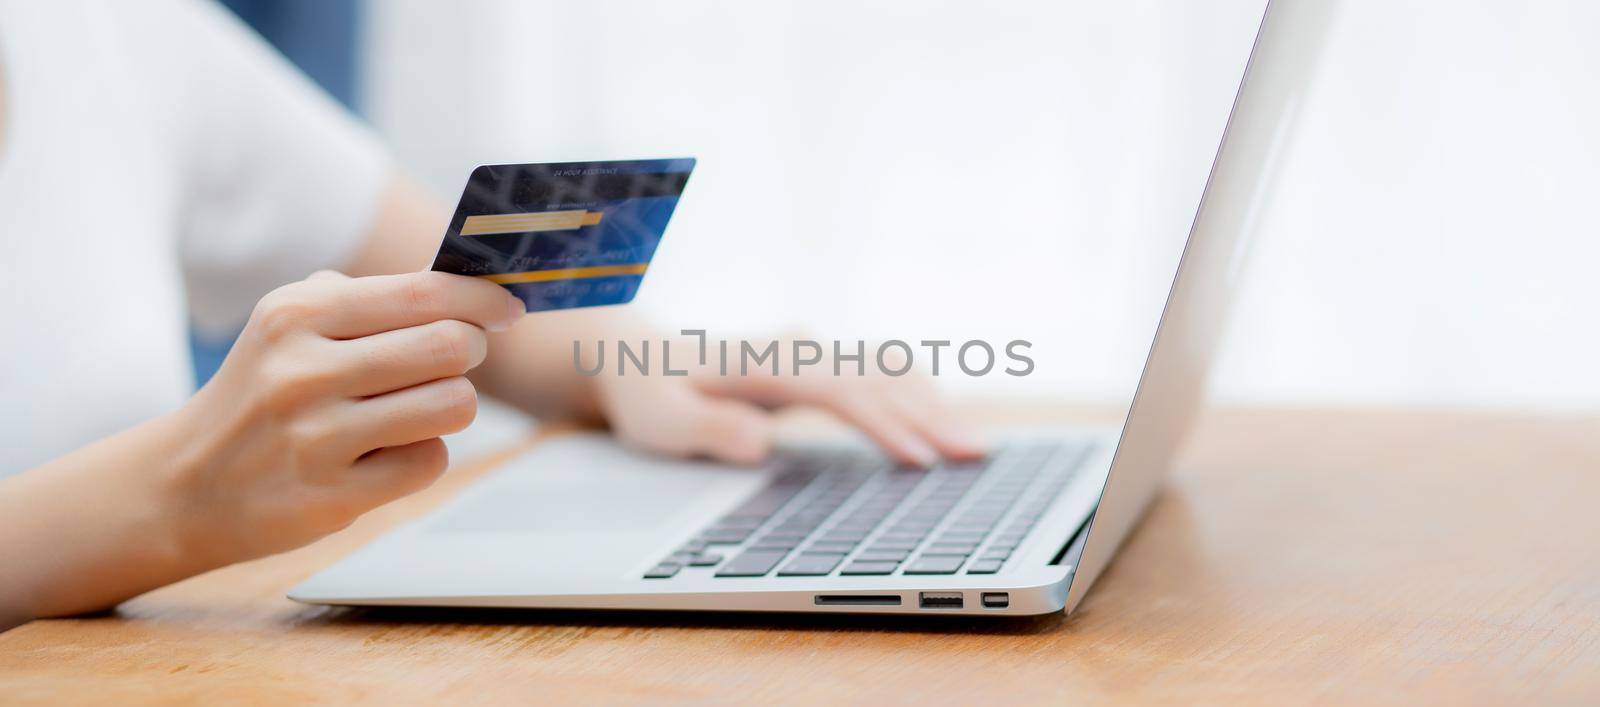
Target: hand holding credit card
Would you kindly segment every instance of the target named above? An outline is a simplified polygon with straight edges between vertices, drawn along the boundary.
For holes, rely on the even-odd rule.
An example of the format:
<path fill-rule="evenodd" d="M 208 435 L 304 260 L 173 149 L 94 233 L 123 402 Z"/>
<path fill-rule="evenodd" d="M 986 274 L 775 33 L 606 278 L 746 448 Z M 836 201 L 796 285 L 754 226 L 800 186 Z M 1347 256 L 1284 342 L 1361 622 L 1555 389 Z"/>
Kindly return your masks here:
<path fill-rule="evenodd" d="M 627 303 L 633 299 L 696 162 L 691 158 L 652 160 L 478 166 L 472 173 L 433 264 L 432 270 L 484 278 L 502 285 L 526 303 L 529 312 Z"/>

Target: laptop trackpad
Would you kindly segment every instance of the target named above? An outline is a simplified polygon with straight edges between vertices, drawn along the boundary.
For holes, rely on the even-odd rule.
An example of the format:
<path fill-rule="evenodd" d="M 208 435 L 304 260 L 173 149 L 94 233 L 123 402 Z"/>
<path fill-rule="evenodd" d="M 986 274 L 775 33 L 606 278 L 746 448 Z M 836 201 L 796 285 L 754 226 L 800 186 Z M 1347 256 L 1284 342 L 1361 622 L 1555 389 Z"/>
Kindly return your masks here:
<path fill-rule="evenodd" d="M 555 440 L 512 462 L 500 473 L 482 481 L 438 517 L 427 530 L 431 533 L 533 533 L 541 535 L 648 534 L 681 524 L 687 512 L 694 524 L 706 522 L 704 503 L 720 496 L 726 504 L 730 490 L 737 497 L 761 484 L 763 474 L 709 464 L 669 460 L 635 453 L 600 435 L 575 435 Z"/>
<path fill-rule="evenodd" d="M 642 487 L 659 485 L 646 483 L 629 488 L 607 488 L 588 484 L 571 486 L 545 485 L 500 489 L 498 493 L 481 495 L 463 503 L 441 519 L 431 530 L 435 532 L 525 532 L 558 533 L 628 532 L 658 528 L 683 507 L 662 502 L 671 496 L 692 491 L 681 486 L 665 490 L 667 497 Z"/>

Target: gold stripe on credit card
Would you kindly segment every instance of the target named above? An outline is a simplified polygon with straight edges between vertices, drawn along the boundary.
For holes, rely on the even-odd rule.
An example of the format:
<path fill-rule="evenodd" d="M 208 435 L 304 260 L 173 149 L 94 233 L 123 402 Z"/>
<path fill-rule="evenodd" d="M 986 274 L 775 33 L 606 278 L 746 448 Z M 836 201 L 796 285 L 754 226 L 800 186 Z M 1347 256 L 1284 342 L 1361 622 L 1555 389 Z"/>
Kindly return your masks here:
<path fill-rule="evenodd" d="M 515 214 L 480 215 L 466 217 L 460 232 L 462 236 L 571 230 L 600 223 L 603 212 L 582 210 L 557 211 Z"/>
<path fill-rule="evenodd" d="M 478 277 L 500 284 L 514 284 L 631 275 L 643 275 L 646 270 L 648 263 L 633 264 L 530 271 L 526 272 L 483 275 Z"/>

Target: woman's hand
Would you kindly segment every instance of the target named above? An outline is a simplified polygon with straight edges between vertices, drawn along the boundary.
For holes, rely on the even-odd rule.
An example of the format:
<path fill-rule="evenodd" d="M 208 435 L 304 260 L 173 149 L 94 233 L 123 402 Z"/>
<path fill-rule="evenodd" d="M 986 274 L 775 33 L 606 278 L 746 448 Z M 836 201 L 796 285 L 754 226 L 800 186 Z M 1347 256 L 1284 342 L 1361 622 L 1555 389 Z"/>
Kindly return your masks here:
<path fill-rule="evenodd" d="M 982 445 L 967 434 L 943 402 L 929 379 L 917 373 L 891 377 L 880 372 L 835 376 L 825 367 L 811 367 L 796 375 L 775 375 L 764 367 L 744 375 L 720 375 L 703 368 L 682 377 L 652 376 L 616 376 L 606 372 L 595 378 L 600 409 L 620 439 L 636 447 L 674 456 L 704 456 L 740 464 L 757 464 L 770 453 L 774 436 L 772 410 L 800 404 L 826 410 L 863 432 L 897 462 L 927 467 L 940 459 L 970 459 L 983 455 Z"/>
<path fill-rule="evenodd" d="M 805 366 L 799 376 L 758 367 L 745 375 L 722 375 L 709 366 L 694 367 L 697 342 L 687 338 L 673 342 L 674 369 L 687 368 L 687 376 L 666 376 L 659 354 L 649 375 L 618 375 L 614 357 L 595 377 L 580 374 L 573 357 L 575 343 L 590 357 L 597 342 L 662 343 L 662 336 L 627 307 L 548 312 L 526 319 L 510 331 L 490 336 L 492 356 L 474 376 L 485 392 L 541 417 L 566 417 L 608 422 L 621 441 L 638 448 L 674 456 L 702 456 L 742 464 L 756 464 L 770 452 L 774 436 L 772 410 L 794 404 L 826 409 L 864 432 L 892 457 L 907 464 L 929 465 L 941 457 L 959 459 L 980 456 L 984 451 L 946 407 L 929 379 L 917 373 L 892 377 L 869 367 L 863 374 L 834 376 L 830 366 Z"/>
<path fill-rule="evenodd" d="M 463 429 L 476 414 L 476 392 L 463 375 L 485 360 L 485 329 L 504 329 L 523 315 L 523 304 L 490 282 L 435 272 L 351 279 L 332 272 L 278 289 L 261 300 L 218 374 L 183 407 L 0 483 L 0 630 L 37 616 L 60 616 L 105 608 L 150 589 L 227 564 L 297 547 L 347 525 L 366 510 L 430 484 L 446 468 L 446 452 L 438 436 Z"/>
<path fill-rule="evenodd" d="M 430 485 L 446 468 L 447 453 L 439 437 L 465 428 L 476 417 L 476 391 L 464 375 L 484 361 L 487 349 L 485 330 L 505 329 L 524 314 L 522 302 L 488 281 L 439 273 L 425 272 L 354 279 L 326 272 L 276 290 L 261 300 L 217 375 L 178 414 L 192 438 L 166 479 L 186 548 L 214 566 L 294 548 L 345 526 L 365 511 Z"/>

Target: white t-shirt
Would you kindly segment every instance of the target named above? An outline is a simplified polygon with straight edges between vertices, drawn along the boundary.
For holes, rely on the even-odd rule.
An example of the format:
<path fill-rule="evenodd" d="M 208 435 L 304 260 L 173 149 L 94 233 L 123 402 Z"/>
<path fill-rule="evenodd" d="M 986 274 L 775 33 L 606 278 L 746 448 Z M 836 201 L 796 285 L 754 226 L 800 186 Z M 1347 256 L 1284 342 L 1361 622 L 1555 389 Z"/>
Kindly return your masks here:
<path fill-rule="evenodd" d="M 204 0 L 0 0 L 0 130 L 0 389 L 0 476 L 15 473 L 180 406 L 193 389 L 187 338 L 190 317 L 202 330 L 225 331 L 243 323 L 260 295 L 320 268 L 341 267 L 353 255 L 373 216 L 389 165 L 385 152 L 368 132 L 224 10 Z"/>

